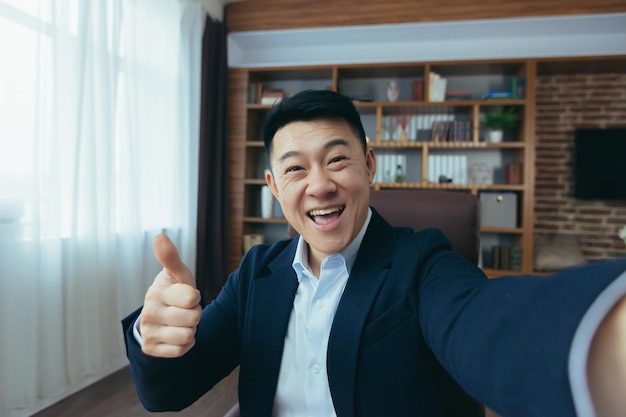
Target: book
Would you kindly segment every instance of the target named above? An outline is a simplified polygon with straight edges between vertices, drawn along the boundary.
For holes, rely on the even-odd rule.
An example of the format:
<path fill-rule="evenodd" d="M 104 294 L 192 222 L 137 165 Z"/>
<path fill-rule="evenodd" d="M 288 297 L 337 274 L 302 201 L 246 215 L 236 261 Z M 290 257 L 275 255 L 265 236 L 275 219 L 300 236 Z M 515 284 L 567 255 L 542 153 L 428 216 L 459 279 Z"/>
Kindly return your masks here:
<path fill-rule="evenodd" d="M 424 80 L 422 79 L 417 79 L 412 82 L 412 100 L 415 101 L 423 101 L 424 99 Z"/>
<path fill-rule="evenodd" d="M 525 81 L 526 81 L 524 77 L 511 76 L 509 79 L 509 90 L 512 98 L 517 98 L 521 99 L 525 98 Z"/>
<path fill-rule="evenodd" d="M 471 133 L 472 135 L 471 128 L 471 121 L 469 120 L 465 120 L 461 122 L 462 135 L 461 136 L 461 141 L 466 142 L 471 141 Z"/>
<path fill-rule="evenodd" d="M 511 248 L 510 246 L 509 263 L 509 269 L 512 270 L 517 271 L 521 271 L 522 261 L 522 252 L 521 247 L 517 246 L 512 246 Z"/>
<path fill-rule="evenodd" d="M 247 102 L 251 104 L 258 103 L 260 102 L 263 89 L 263 84 L 261 83 L 249 83 L 247 87 Z"/>
<path fill-rule="evenodd" d="M 447 121 L 434 121 L 432 127 L 432 133 L 431 142 L 442 142 L 446 141 L 447 127 Z"/>
<path fill-rule="evenodd" d="M 429 74 L 429 101 L 434 102 L 440 102 L 444 101 L 445 97 L 445 93 L 447 84 L 447 79 L 436 73 L 431 71 Z"/>
<path fill-rule="evenodd" d="M 260 104 L 268 105 L 272 105 L 279 101 L 283 99 L 286 93 L 282 90 L 264 90 L 261 95 Z"/>
<path fill-rule="evenodd" d="M 507 184 L 516 185 L 523 184 L 523 164 L 520 162 L 513 162 L 505 164 L 505 183 Z"/>
<path fill-rule="evenodd" d="M 467 90 L 450 90 L 452 91 L 447 91 L 445 95 L 446 100 L 465 100 L 472 99 L 472 94 Z"/>
<path fill-rule="evenodd" d="M 521 247 L 517 246 L 501 246 L 497 245 L 492 247 L 491 260 L 491 264 L 494 269 L 508 270 L 517 271 L 521 271 L 522 253 Z"/>
<path fill-rule="evenodd" d="M 508 90 L 489 90 L 484 94 L 483 99 L 511 99 L 512 95 L 510 91 Z"/>
<path fill-rule="evenodd" d="M 243 248 L 244 254 L 248 251 L 249 251 L 251 247 L 255 245 L 264 243 L 264 236 L 261 234 L 245 234 L 243 237 Z"/>

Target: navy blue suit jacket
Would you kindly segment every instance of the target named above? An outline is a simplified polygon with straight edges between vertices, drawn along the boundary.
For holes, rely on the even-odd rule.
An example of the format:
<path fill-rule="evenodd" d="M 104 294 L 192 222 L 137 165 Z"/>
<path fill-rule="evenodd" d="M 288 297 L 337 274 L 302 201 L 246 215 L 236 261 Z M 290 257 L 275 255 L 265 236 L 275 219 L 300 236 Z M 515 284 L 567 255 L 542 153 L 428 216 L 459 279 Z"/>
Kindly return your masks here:
<path fill-rule="evenodd" d="M 466 259 L 452 252 L 448 241 L 438 230 L 430 229 L 415 233 L 405 228 L 393 228 L 373 210 L 373 214 L 334 319 L 328 344 L 327 365 L 330 390 L 338 417 L 365 416 L 474 416 L 482 413 L 480 402 L 507 416 L 575 415 L 567 375 L 567 358 L 571 341 L 579 321 L 597 294 L 626 268 L 626 261 L 609 262 L 569 270 L 550 278 L 518 276 L 490 280 Z M 177 410 L 188 406 L 240 365 L 239 399 L 242 416 L 271 416 L 282 356 L 283 343 L 298 283 L 292 265 L 297 241 L 293 240 L 253 247 L 230 277 L 218 297 L 204 309 L 194 348 L 181 358 L 171 359 L 156 358 L 143 354 L 132 335 L 132 325 L 140 309 L 123 320 L 131 372 L 144 406 L 151 410 Z"/>

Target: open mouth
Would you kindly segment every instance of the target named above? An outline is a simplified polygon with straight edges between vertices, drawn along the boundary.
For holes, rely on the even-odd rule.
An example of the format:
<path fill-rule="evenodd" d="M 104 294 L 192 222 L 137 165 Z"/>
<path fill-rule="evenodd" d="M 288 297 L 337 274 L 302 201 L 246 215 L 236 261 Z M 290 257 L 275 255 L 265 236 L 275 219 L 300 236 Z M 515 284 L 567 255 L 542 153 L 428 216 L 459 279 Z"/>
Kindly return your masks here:
<path fill-rule="evenodd" d="M 344 212 L 345 206 L 338 206 L 324 209 L 318 209 L 312 210 L 308 212 L 308 216 L 317 224 L 327 224 L 331 222 L 337 218 Z"/>

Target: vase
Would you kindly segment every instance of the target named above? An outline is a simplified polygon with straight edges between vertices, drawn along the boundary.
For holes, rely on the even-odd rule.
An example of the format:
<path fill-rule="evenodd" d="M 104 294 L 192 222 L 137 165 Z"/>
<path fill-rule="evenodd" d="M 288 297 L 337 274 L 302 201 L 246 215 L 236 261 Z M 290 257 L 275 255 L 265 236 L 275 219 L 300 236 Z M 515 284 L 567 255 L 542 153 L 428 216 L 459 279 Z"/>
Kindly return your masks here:
<path fill-rule="evenodd" d="M 396 80 L 393 80 L 389 82 L 387 89 L 387 97 L 390 102 L 394 102 L 398 100 L 399 96 L 399 89 L 398 84 Z"/>
<path fill-rule="evenodd" d="M 487 138 L 488 142 L 494 143 L 498 143 L 502 142 L 503 136 L 503 131 L 501 130 L 489 130 L 487 134 Z"/>
<path fill-rule="evenodd" d="M 274 207 L 274 197 L 269 187 L 264 185 L 261 190 L 261 216 L 267 219 L 273 217 Z"/>

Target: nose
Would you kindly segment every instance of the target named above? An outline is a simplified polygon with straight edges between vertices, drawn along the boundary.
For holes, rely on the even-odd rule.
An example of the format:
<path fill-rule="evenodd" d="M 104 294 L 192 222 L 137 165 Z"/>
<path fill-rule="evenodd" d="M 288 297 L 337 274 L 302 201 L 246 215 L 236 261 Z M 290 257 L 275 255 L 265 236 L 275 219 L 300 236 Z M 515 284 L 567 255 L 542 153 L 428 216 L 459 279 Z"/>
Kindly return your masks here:
<path fill-rule="evenodd" d="M 314 169 L 309 172 L 307 188 L 307 194 L 318 198 L 322 198 L 330 194 L 335 192 L 337 188 L 336 184 L 333 180 L 331 173 L 326 170 L 322 168 Z"/>

